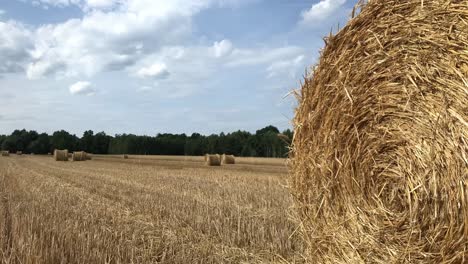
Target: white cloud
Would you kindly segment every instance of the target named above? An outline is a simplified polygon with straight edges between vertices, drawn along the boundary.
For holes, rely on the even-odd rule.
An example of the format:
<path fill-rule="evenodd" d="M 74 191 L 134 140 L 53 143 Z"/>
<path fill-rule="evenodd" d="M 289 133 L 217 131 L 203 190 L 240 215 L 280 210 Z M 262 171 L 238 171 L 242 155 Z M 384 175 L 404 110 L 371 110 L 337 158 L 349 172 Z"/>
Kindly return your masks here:
<path fill-rule="evenodd" d="M 154 87 L 147 86 L 143 86 L 137 89 L 138 92 L 148 92 L 154 89 L 152 88 Z"/>
<path fill-rule="evenodd" d="M 119 4 L 122 1 L 114 0 L 86 0 L 86 3 L 87 7 L 91 8 L 95 8 L 95 9 L 99 8 L 100 9 L 104 9 L 111 8 Z"/>
<path fill-rule="evenodd" d="M 36 38 L 34 54 L 34 62 L 29 66 L 34 68 L 36 64 L 49 65 L 49 69 L 58 69 L 53 64 L 65 65 L 64 69 L 60 71 L 63 76 L 83 76 L 90 77 L 100 72 L 107 71 L 121 70 L 132 65 L 146 55 L 157 52 L 166 45 L 176 45 L 191 36 L 191 22 L 192 16 L 207 6 L 210 0 L 186 1 L 181 0 L 167 1 L 134 0 L 124 2 L 116 10 L 108 11 L 97 10 L 89 13 L 85 13 L 83 19 L 71 19 L 61 24 L 41 26 L 36 32 Z M 58 71 L 41 71 L 50 74 Z"/>
<path fill-rule="evenodd" d="M 223 57 L 229 54 L 232 50 L 233 46 L 231 41 L 225 39 L 219 42 L 215 42 L 213 46 L 213 50 L 216 58 L 217 57 L 218 58 Z"/>
<path fill-rule="evenodd" d="M 72 95 L 84 95 L 91 96 L 95 94 L 95 91 L 92 86 L 90 82 L 82 81 L 80 81 L 74 84 L 69 87 L 69 90 Z"/>
<path fill-rule="evenodd" d="M 309 24 L 314 23 L 325 20 L 326 19 L 336 12 L 341 6 L 345 4 L 346 0 L 321 0 L 321 1 L 313 5 L 312 6 L 309 10 L 303 12 L 302 15 L 302 21 L 300 21 L 304 24 Z"/>
<path fill-rule="evenodd" d="M 141 79 L 142 78 L 165 79 L 166 78 L 170 75 L 170 73 L 167 68 L 167 66 L 163 63 L 156 63 L 152 65 L 147 67 L 141 68 L 137 73 L 137 77 L 138 75 Z"/>
<path fill-rule="evenodd" d="M 20 23 L 14 21 L 0 22 L 0 73 L 6 73 L 17 72 L 23 70 L 27 61 L 30 57 L 29 50 L 31 50 L 33 46 L 31 31 L 24 26 Z"/>
<path fill-rule="evenodd" d="M 233 50 L 227 63 L 225 64 L 228 66 L 235 67 L 256 65 L 265 64 L 271 63 L 271 62 L 298 55 L 303 52 L 302 48 L 294 46 L 287 46 L 280 48 L 274 48 L 252 49 L 237 49 Z"/>
<path fill-rule="evenodd" d="M 283 60 L 277 61 L 271 64 L 267 69 L 268 74 L 268 78 L 271 78 L 277 76 L 283 76 L 284 73 L 287 73 L 291 78 L 295 78 L 298 67 L 303 66 L 304 59 L 304 55 L 299 55 L 293 59 L 287 60 Z"/>

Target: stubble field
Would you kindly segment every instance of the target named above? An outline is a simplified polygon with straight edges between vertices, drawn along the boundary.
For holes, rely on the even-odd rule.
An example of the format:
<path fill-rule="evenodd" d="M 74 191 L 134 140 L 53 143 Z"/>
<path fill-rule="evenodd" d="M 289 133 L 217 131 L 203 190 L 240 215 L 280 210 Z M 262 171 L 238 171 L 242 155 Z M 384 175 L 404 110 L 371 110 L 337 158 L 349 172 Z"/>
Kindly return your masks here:
<path fill-rule="evenodd" d="M 287 171 L 283 160 L 240 158 L 238 164 L 219 167 L 204 167 L 202 157 L 155 157 L 133 156 L 126 161 L 119 156 L 95 156 L 92 161 L 80 162 L 55 162 L 50 156 L 13 156 L 0 158 L 0 255 L 2 263 L 301 263 L 302 244 L 296 231 L 297 225 L 290 220 L 292 202 L 286 187 Z"/>

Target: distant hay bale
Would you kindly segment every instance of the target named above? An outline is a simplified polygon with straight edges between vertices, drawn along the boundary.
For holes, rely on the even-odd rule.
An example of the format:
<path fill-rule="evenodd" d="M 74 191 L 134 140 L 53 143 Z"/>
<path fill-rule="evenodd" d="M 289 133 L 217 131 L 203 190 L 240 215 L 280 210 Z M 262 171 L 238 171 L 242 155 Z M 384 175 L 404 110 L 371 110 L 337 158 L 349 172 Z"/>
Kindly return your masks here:
<path fill-rule="evenodd" d="M 229 155 L 223 154 L 222 159 L 222 164 L 235 164 L 235 156 L 233 155 Z"/>
<path fill-rule="evenodd" d="M 291 168 L 290 186 L 295 200 L 310 263 L 463 263 L 468 261 L 468 14 L 467 1 L 374 0 L 368 2 L 357 17 L 353 19 L 337 35 L 328 37 L 319 63 L 310 77 L 305 79 L 298 98 L 299 103 L 294 120 L 294 136 L 289 164 Z"/>
<path fill-rule="evenodd" d="M 86 152 L 82 151 L 75 151 L 74 153 L 73 151 L 72 157 L 72 161 L 86 161 L 87 159 L 87 157 Z"/>
<path fill-rule="evenodd" d="M 126 154 L 124 154 L 123 157 L 124 159 L 128 159 L 130 157 Z"/>
<path fill-rule="evenodd" d="M 1 151 L 1 156 L 6 157 L 10 156 L 9 151 Z"/>
<path fill-rule="evenodd" d="M 86 161 L 87 160 L 92 160 L 92 154 L 91 153 L 87 153 L 85 152 Z"/>
<path fill-rule="evenodd" d="M 23 154 L 22 151 L 17 151 L 16 154 L 17 155 L 19 156 Z"/>
<path fill-rule="evenodd" d="M 53 154 L 49 152 L 49 153 L 46 154 L 50 156 Z"/>
<path fill-rule="evenodd" d="M 207 154 L 205 156 L 205 164 L 208 166 L 220 166 L 221 164 L 221 159 L 220 155 L 216 154 L 215 155 Z"/>
<path fill-rule="evenodd" d="M 68 150 L 59 150 L 55 149 L 54 152 L 54 157 L 55 161 L 68 161 L 69 157 L 69 155 Z"/>

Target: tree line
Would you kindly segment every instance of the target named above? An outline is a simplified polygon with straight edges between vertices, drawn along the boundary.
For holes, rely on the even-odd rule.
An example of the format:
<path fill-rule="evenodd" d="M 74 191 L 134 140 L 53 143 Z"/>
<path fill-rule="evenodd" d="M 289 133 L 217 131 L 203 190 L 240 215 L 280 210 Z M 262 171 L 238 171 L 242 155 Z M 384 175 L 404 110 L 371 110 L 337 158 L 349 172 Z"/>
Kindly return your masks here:
<path fill-rule="evenodd" d="M 292 139 L 293 134 L 291 130 L 286 130 L 281 133 L 275 126 L 268 126 L 259 130 L 255 134 L 245 131 L 239 131 L 228 133 L 213 134 L 207 136 L 195 133 L 189 136 L 185 134 L 158 134 L 154 136 L 144 136 L 129 134 L 121 134 L 110 136 L 103 132 L 95 133 L 90 130 L 84 132 L 81 138 L 62 130 L 54 132 L 51 136 L 45 133 L 40 134 L 35 131 L 16 130 L 10 135 L 0 135 L 0 145 L 2 150 L 7 150 L 13 153 L 20 151 L 26 154 L 43 154 L 52 153 L 54 149 L 67 149 L 71 151 L 84 151 L 96 154 L 122 154 L 155 155 L 203 155 L 207 153 L 225 153 L 237 156 L 256 157 L 286 157 L 289 150 L 289 143 Z"/>

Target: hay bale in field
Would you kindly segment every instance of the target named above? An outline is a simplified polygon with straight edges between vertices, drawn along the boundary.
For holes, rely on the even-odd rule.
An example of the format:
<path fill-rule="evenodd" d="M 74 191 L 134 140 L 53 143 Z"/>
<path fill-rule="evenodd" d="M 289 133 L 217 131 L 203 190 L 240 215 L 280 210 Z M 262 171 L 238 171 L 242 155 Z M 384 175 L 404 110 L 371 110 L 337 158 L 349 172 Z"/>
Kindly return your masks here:
<path fill-rule="evenodd" d="M 92 160 L 92 154 L 90 153 L 84 152 L 85 154 L 85 160 Z"/>
<path fill-rule="evenodd" d="M 128 159 L 130 157 L 126 154 L 124 154 L 123 157 L 124 159 Z"/>
<path fill-rule="evenodd" d="M 17 155 L 19 156 L 23 154 L 22 151 L 17 151 L 16 154 Z"/>
<path fill-rule="evenodd" d="M 46 154 L 50 156 L 53 154 L 49 152 L 49 153 Z"/>
<path fill-rule="evenodd" d="M 208 166 L 220 166 L 221 164 L 221 159 L 220 155 L 216 154 L 215 155 L 207 154 L 205 156 L 205 164 Z"/>
<path fill-rule="evenodd" d="M 373 0 L 363 6 L 361 13 L 337 34 L 328 38 L 319 62 L 310 77 L 306 78 L 298 98 L 299 102 L 294 121 L 295 132 L 290 159 L 291 174 L 290 184 L 295 200 L 311 263 L 462 263 L 468 260 L 468 35 L 468 6 L 465 1 Z"/>
<path fill-rule="evenodd" d="M 6 157 L 10 156 L 9 151 L 1 151 L 1 156 Z"/>
<path fill-rule="evenodd" d="M 75 151 L 74 153 L 73 151 L 72 157 L 72 161 L 86 161 L 87 159 L 87 157 L 86 152 L 82 151 Z"/>
<path fill-rule="evenodd" d="M 69 157 L 69 155 L 68 150 L 61 150 L 55 149 L 54 152 L 54 157 L 55 161 L 68 161 Z"/>
<path fill-rule="evenodd" d="M 235 156 L 233 155 L 229 155 L 223 154 L 222 159 L 222 164 L 235 164 Z"/>

